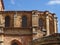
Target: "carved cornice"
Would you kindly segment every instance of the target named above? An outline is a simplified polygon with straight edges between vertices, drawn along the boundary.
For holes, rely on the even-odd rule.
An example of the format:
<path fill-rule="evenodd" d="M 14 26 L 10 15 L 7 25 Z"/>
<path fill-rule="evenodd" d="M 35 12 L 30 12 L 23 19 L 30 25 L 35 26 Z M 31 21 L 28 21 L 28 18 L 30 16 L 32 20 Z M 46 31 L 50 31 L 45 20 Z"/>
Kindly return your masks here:
<path fill-rule="evenodd" d="M 4 35 L 32 35 L 32 29 L 30 28 L 3 28 L 3 30 L 2 30 Z M 1 34 L 2 34 L 2 33 L 1 32 Z"/>

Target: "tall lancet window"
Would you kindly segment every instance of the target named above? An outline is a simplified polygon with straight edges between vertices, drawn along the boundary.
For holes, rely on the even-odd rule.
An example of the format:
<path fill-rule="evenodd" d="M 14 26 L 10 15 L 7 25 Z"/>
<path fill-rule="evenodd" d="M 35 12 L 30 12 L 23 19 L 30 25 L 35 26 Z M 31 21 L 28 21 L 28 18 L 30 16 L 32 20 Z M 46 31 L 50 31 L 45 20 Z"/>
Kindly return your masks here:
<path fill-rule="evenodd" d="M 43 23 L 44 23 L 42 19 L 40 17 L 39 19 L 39 27 L 42 28 L 43 28 Z"/>
<path fill-rule="evenodd" d="M 28 17 L 24 16 L 22 18 L 22 27 L 27 27 L 27 18 Z"/>
<path fill-rule="evenodd" d="M 9 27 L 10 25 L 10 18 L 11 17 L 7 16 L 5 18 L 5 27 Z"/>

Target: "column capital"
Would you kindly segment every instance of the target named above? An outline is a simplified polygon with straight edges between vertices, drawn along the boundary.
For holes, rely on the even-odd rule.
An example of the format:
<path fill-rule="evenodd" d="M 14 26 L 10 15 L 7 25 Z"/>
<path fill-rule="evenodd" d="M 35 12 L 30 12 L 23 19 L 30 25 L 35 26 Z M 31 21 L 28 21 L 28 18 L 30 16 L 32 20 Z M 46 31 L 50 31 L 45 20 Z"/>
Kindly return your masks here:
<path fill-rule="evenodd" d="M 46 16 L 47 20 L 49 17 L 48 13 Z"/>
<path fill-rule="evenodd" d="M 59 17 L 54 17 L 54 19 L 57 19 Z"/>
<path fill-rule="evenodd" d="M 43 13 L 48 14 L 49 14 L 49 11 L 46 11 Z"/>
<path fill-rule="evenodd" d="M 55 13 L 51 14 L 54 15 L 54 19 L 57 19 L 57 17 Z"/>
<path fill-rule="evenodd" d="M 58 16 L 54 15 L 54 19 L 57 19 L 57 17 Z"/>

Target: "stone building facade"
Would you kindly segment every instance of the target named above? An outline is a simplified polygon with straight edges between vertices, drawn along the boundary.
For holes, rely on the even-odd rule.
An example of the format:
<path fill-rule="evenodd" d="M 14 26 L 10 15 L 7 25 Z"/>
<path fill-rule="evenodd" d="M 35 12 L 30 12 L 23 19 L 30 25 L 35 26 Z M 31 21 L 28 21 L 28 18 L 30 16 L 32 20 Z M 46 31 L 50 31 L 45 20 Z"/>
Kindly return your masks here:
<path fill-rule="evenodd" d="M 36 39 L 41 38 L 45 36 L 47 36 L 51 34 L 57 33 L 58 32 L 57 29 L 57 18 L 55 14 L 53 13 L 48 12 L 50 11 L 39 11 L 35 10 L 29 11 L 4 11 L 4 7 L 3 2 L 4 1 L 0 0 L 0 6 L 1 4 L 0 9 L 0 44 L 3 45 L 29 45 L 31 41 Z"/>

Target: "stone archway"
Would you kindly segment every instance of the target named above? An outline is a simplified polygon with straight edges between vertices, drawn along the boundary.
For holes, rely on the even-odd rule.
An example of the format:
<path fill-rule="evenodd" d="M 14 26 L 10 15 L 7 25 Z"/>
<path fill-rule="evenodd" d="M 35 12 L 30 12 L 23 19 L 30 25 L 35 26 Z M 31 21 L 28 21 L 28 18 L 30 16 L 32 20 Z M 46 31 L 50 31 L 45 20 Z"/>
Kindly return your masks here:
<path fill-rule="evenodd" d="M 17 40 L 13 40 L 11 43 L 11 45 L 22 45 L 22 43 L 21 43 Z"/>

